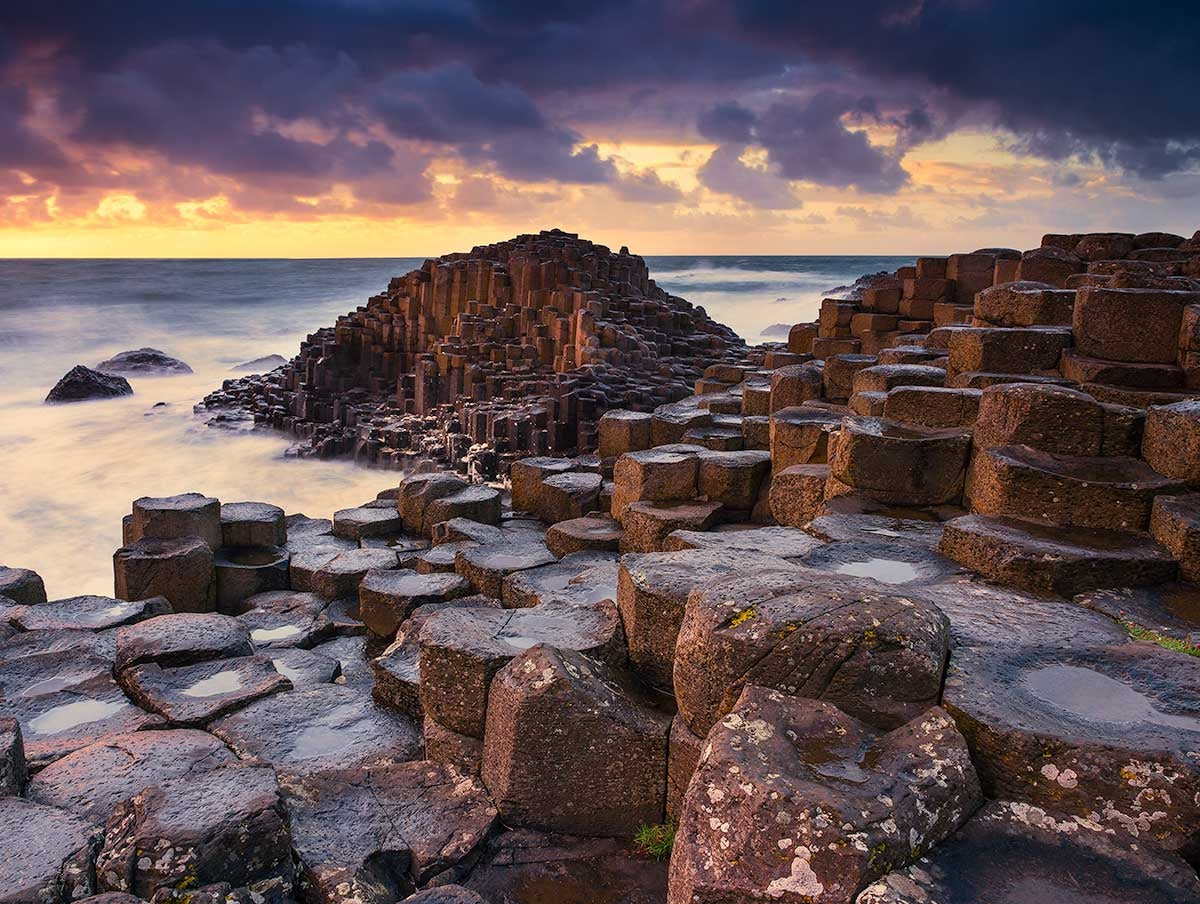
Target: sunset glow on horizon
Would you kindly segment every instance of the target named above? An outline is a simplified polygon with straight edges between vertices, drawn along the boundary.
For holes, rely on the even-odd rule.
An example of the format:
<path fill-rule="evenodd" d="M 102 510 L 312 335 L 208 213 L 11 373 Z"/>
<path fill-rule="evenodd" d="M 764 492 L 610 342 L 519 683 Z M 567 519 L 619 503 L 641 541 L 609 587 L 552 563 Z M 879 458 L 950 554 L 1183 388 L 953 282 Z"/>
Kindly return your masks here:
<path fill-rule="evenodd" d="M 359 257 L 432 255 L 555 226 L 645 254 L 918 253 L 972 245 L 1034 245 L 1045 231 L 1168 228 L 1191 234 L 1200 190 L 1200 113 L 1183 99 L 1197 71 L 1196 37 L 1159 19 L 1153 29 L 1115 12 L 1073 16 L 1074 4 L 992 4 L 865 2 L 834 10 L 768 2 L 565 4 L 472 2 L 371 4 L 310 0 L 297 13 L 286 4 L 127 4 L 111 15 L 83 5 L 57 17 L 20 3 L 0 14 L 0 132 L 0 257 Z"/>

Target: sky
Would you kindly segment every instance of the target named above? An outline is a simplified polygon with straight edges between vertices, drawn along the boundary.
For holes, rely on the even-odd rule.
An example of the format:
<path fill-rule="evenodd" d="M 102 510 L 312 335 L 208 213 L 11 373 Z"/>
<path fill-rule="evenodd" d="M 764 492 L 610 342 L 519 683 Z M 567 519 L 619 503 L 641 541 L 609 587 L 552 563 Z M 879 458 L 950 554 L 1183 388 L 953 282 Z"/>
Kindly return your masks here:
<path fill-rule="evenodd" d="M 1135 4 L 1102 0 L 614 0 L 288 0 L 117 0 L 6 0 L 0 7 L 0 257 L 354 257 L 435 255 L 554 226 L 645 254 L 933 253 L 996 246 L 1035 248 L 1043 232 L 1165 230 L 1190 235 L 1200 227 L 1200 9 L 1195 2 Z"/>

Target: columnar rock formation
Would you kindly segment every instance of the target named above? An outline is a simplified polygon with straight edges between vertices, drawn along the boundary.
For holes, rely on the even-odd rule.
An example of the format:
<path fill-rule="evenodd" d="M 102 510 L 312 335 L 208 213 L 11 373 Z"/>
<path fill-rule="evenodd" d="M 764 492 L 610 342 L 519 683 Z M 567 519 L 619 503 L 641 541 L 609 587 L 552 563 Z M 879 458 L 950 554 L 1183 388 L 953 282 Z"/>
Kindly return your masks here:
<path fill-rule="evenodd" d="M 642 258 L 554 230 L 444 256 L 390 282 L 386 291 L 308 338 L 290 364 L 265 376 L 231 380 L 204 401 L 206 409 L 235 407 L 252 413 L 256 421 L 300 437 L 304 453 L 325 456 L 350 454 L 366 462 L 398 467 L 420 457 L 457 463 L 471 445 L 484 444 L 507 462 L 514 454 L 571 453 L 594 450 L 597 420 L 610 407 L 645 409 L 685 396 L 707 362 L 745 349 L 735 333 L 709 319 L 704 310 L 666 293 L 652 281 Z"/>
<path fill-rule="evenodd" d="M 20 901 L 135 904 L 177 901 L 357 904 L 587 901 L 620 904 L 908 904 L 1052 901 L 1056 904 L 1182 904 L 1200 894 L 1200 522 L 1200 388 L 1193 393 L 1191 323 L 1200 308 L 1200 237 L 1049 236 L 1042 252 L 979 252 L 899 287 L 871 281 L 850 320 L 888 296 L 916 301 L 921 279 L 939 279 L 940 302 L 966 318 L 961 291 L 974 293 L 969 323 L 906 323 L 910 331 L 883 339 L 881 326 L 798 325 L 789 350 L 759 350 L 708 366 L 691 396 L 648 411 L 610 411 L 599 421 L 599 455 L 531 457 L 514 461 L 505 490 L 445 473 L 409 476 L 374 499 L 320 521 L 251 502 L 227 503 L 199 494 L 135 500 L 114 563 L 116 595 L 50 601 L 36 573 L 0 568 L 0 850 L 0 886 Z M 1081 285 L 1078 290 L 1014 281 L 1024 267 Z M 675 831 L 669 866 L 650 855 Z"/>

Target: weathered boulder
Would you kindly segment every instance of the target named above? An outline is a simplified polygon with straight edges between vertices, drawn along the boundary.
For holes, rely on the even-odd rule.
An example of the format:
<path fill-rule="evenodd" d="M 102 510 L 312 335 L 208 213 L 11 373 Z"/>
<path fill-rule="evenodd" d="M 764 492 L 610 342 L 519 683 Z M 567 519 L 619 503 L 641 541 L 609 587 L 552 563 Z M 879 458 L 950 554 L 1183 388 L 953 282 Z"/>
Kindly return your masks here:
<path fill-rule="evenodd" d="M 82 365 L 76 365 L 62 377 L 50 391 L 45 399 L 46 403 L 56 404 L 133 395 L 133 389 L 124 377 L 99 373 Z"/>
<path fill-rule="evenodd" d="M 197 775 L 235 760 L 234 755 L 218 740 L 206 732 L 183 729 L 170 731 L 150 730 L 114 735 L 75 751 L 38 772 L 29 783 L 27 795 L 33 801 L 69 811 L 95 825 L 103 825 L 118 804 L 150 786 L 168 779 Z"/>
<path fill-rule="evenodd" d="M 132 545 L 118 549 L 113 556 L 115 597 L 127 600 L 140 600 L 156 596 L 166 597 L 174 611 L 182 613 L 199 613 L 212 612 L 216 605 L 216 579 L 213 549 L 200 537 L 182 537 L 175 539 L 146 538 L 135 541 Z"/>
<path fill-rule="evenodd" d="M 745 686 L 754 685 L 832 703 L 846 713 L 881 729 L 895 728 L 937 703 L 950 644 L 950 622 L 934 605 L 871 582 L 797 572 L 790 568 L 733 575 L 697 588 L 689 596 L 675 652 L 674 686 L 680 714 L 694 734 L 703 736 L 732 709 Z"/>
<path fill-rule="evenodd" d="M 97 364 L 94 370 L 108 374 L 126 374 L 142 376 L 159 376 L 189 374 L 193 372 L 187 364 L 157 349 L 146 347 L 138 349 L 123 351 Z"/>
<path fill-rule="evenodd" d="M 429 502 L 424 511 L 424 520 L 430 532 L 435 524 L 455 518 L 466 518 L 485 524 L 498 524 L 501 517 L 501 497 L 499 491 L 492 487 L 484 485 L 469 485 L 451 494 L 442 496 Z"/>
<path fill-rule="evenodd" d="M 1043 247 L 1024 252 L 1016 270 L 1016 280 L 1023 283 L 1034 282 L 1057 287 L 1066 287 L 1069 277 L 1084 270 L 1085 264 L 1074 252 L 1074 246 L 1069 249 L 1051 246 Z"/>
<path fill-rule="evenodd" d="M 698 454 L 697 490 L 700 496 L 711 502 L 718 502 L 728 511 L 747 511 L 752 510 L 759 496 L 761 485 L 771 472 L 770 454 L 764 449 L 726 452 L 706 452 Z"/>
<path fill-rule="evenodd" d="M 91 861 L 97 841 L 88 823 L 59 809 L 40 805 L 17 797 L 0 797 L 0 848 L 5 854 L 0 860 L 0 900 L 8 904 L 53 904 L 85 898 L 96 890 L 93 883 Z"/>
<path fill-rule="evenodd" d="M 284 801 L 289 814 L 294 848 L 299 858 L 301 877 L 312 900 L 332 903 L 352 900 L 367 904 L 390 904 L 472 854 L 489 834 L 497 815 L 479 782 L 442 764 L 421 761 L 381 765 L 363 769 L 326 770 L 284 783 Z"/>
<path fill-rule="evenodd" d="M 1057 367 L 1061 352 L 1072 345 L 1072 331 L 1064 327 L 1039 327 L 1009 328 L 988 327 L 956 329 L 949 336 L 949 372 L 951 376 L 969 373 L 1032 374 L 1053 372 Z M 953 381 L 948 385 L 959 385 Z"/>
<path fill-rule="evenodd" d="M 642 825 L 660 823 L 663 817 L 669 716 L 650 708 L 625 675 L 582 653 L 538 644 L 513 659 L 494 676 L 489 693 L 481 775 L 506 824 L 575 834 L 630 836 Z"/>
<path fill-rule="evenodd" d="M 772 372 L 770 376 L 768 410 L 761 413 L 768 414 L 781 409 L 800 405 L 807 401 L 821 398 L 823 390 L 823 368 L 808 364 L 783 366 Z"/>
<path fill-rule="evenodd" d="M 891 421 L 929 428 L 948 428 L 974 425 L 977 419 L 981 398 L 981 390 L 962 388 L 900 386 L 888 391 L 881 416 Z"/>
<path fill-rule="evenodd" d="M 469 485 L 464 480 L 454 475 L 442 473 L 413 475 L 400 482 L 397 503 L 406 531 L 423 536 L 428 536 L 433 524 L 427 519 L 426 510 L 434 500 L 460 492 Z M 439 520 L 450 520 L 445 517 Z"/>
<path fill-rule="evenodd" d="M 964 742 L 948 715 L 936 708 L 883 735 L 825 703 L 748 686 L 733 711 L 711 732 L 685 799 L 671 863 L 669 904 L 712 904 L 760 898 L 798 904 L 816 901 L 849 904 L 864 887 L 889 871 L 907 864 L 952 833 L 982 803 L 978 781 Z"/>
<path fill-rule="evenodd" d="M 235 886 L 277 879 L 290 890 L 294 875 L 287 819 L 274 773 L 270 769 L 230 764 L 201 774 L 168 779 L 145 789 L 118 805 L 107 824 L 104 845 L 96 860 L 97 885 L 101 890 L 127 892 L 149 898 L 161 889 L 178 889 L 182 883 L 201 886 L 226 880 Z"/>
<path fill-rule="evenodd" d="M 47 596 L 42 578 L 35 572 L 28 569 L 0 566 L 0 596 L 18 605 L 34 605 L 47 603 Z"/>

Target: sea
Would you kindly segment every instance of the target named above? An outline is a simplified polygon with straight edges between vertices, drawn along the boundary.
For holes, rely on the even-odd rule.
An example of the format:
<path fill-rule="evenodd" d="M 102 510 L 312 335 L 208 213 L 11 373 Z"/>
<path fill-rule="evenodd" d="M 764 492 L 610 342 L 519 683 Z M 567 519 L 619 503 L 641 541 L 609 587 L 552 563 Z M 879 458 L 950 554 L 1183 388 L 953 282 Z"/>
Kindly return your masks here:
<path fill-rule="evenodd" d="M 285 455 L 290 439 L 271 432 L 213 429 L 193 415 L 193 405 L 235 373 L 238 364 L 274 353 L 290 359 L 305 336 L 382 291 L 390 278 L 419 267 L 422 258 L 368 259 L 0 260 L 0 564 L 34 569 L 42 575 L 50 598 L 113 593 L 112 554 L 121 544 L 121 519 L 135 498 L 196 491 L 228 501 L 269 501 L 290 512 L 328 518 L 336 509 L 362 504 L 396 482 L 396 473 L 375 471 L 341 461 L 298 460 Z M 650 273 L 665 289 L 703 307 L 751 343 L 785 340 L 790 324 L 815 318 L 823 294 L 867 274 L 911 263 L 912 257 L 848 256 L 647 256 Z M 43 405 L 45 394 L 75 364 L 92 366 L 122 350 L 155 347 L 191 365 L 193 375 L 129 378 L 135 393 L 131 397 L 63 405 Z"/>

